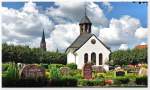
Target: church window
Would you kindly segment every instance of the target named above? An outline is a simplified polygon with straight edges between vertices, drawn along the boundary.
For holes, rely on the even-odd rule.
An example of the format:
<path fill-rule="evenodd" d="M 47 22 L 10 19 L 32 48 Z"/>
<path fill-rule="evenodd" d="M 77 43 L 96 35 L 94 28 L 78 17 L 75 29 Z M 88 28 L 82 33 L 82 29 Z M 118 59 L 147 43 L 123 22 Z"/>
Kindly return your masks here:
<path fill-rule="evenodd" d="M 102 57 L 102 53 L 100 53 L 99 56 L 99 65 L 102 65 L 102 59 L 103 61 Z"/>
<path fill-rule="evenodd" d="M 93 52 L 91 55 L 91 61 L 92 65 L 96 65 L 96 54 Z"/>
<path fill-rule="evenodd" d="M 87 63 L 88 61 L 88 54 L 86 52 L 84 55 L 84 63 Z"/>

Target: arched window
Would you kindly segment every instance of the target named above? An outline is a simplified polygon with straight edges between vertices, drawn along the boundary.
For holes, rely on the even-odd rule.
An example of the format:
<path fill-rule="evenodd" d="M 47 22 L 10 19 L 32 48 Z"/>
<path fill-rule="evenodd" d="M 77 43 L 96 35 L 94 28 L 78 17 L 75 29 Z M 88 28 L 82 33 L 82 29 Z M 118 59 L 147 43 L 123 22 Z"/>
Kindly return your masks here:
<path fill-rule="evenodd" d="M 88 54 L 86 52 L 84 55 L 84 63 L 87 63 L 88 61 Z"/>
<path fill-rule="evenodd" d="M 96 54 L 93 52 L 91 55 L 91 61 L 92 65 L 96 65 Z"/>
<path fill-rule="evenodd" d="M 100 53 L 99 56 L 99 65 L 102 65 L 102 59 L 103 61 L 102 53 Z"/>

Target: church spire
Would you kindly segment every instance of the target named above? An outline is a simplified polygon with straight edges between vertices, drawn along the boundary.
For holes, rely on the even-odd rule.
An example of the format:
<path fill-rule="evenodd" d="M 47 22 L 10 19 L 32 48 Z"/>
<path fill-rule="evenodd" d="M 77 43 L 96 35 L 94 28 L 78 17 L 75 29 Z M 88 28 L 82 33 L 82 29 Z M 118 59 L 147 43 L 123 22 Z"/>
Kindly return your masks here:
<path fill-rule="evenodd" d="M 85 12 L 85 17 L 86 15 L 86 1 L 84 4 Z"/>
<path fill-rule="evenodd" d="M 46 47 L 45 36 L 44 31 L 43 29 L 42 40 L 41 38 L 40 48 L 41 48 L 45 51 L 46 51 Z"/>
<path fill-rule="evenodd" d="M 86 1 L 84 5 L 85 13 L 84 11 L 84 16 L 81 20 L 79 24 L 80 26 L 80 34 L 87 33 L 91 33 L 91 26 L 92 24 L 90 20 L 87 15 L 87 8 Z"/>

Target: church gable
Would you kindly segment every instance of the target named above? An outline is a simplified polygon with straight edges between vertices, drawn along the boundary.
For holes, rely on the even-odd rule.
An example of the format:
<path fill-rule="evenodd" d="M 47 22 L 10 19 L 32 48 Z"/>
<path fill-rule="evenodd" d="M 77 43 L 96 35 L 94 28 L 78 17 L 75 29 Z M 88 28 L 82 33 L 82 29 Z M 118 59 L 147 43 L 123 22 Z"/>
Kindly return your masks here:
<path fill-rule="evenodd" d="M 100 40 L 93 34 L 92 35 L 83 45 L 78 48 L 75 52 L 77 52 L 83 47 L 85 50 L 91 48 L 95 49 L 96 47 L 97 49 L 100 48 L 107 50 L 105 51 L 111 52 L 110 48 L 108 47 Z"/>
<path fill-rule="evenodd" d="M 66 52 L 70 51 L 74 51 L 73 52 L 77 50 L 84 44 L 88 41 L 88 38 L 89 40 L 91 36 L 92 38 L 92 34 L 88 33 L 84 33 L 86 34 L 80 34 L 74 42 L 67 48 Z"/>

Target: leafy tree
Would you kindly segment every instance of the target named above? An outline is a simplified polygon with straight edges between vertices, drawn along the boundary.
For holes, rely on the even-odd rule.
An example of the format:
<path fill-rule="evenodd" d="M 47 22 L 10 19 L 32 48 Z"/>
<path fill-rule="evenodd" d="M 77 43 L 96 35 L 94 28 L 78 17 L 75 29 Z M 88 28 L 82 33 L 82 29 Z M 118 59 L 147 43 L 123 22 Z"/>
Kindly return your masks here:
<path fill-rule="evenodd" d="M 17 62 L 24 63 L 30 63 L 28 64 L 37 63 L 47 63 L 62 64 L 66 64 L 66 55 L 65 53 L 55 52 L 43 51 L 42 49 L 38 48 L 29 48 L 29 46 L 22 46 L 18 45 L 16 46 L 12 45 L 8 45 L 5 43 L 3 44 L 2 45 L 2 62 L 12 62 L 19 63 Z"/>
<path fill-rule="evenodd" d="M 147 63 L 147 48 L 143 49 L 133 49 L 129 50 L 131 49 L 125 50 L 121 50 L 115 51 L 110 54 L 110 61 L 112 62 L 113 60 L 113 64 L 115 65 L 119 65 L 123 66 L 121 65 L 134 64 L 143 63 Z"/>

